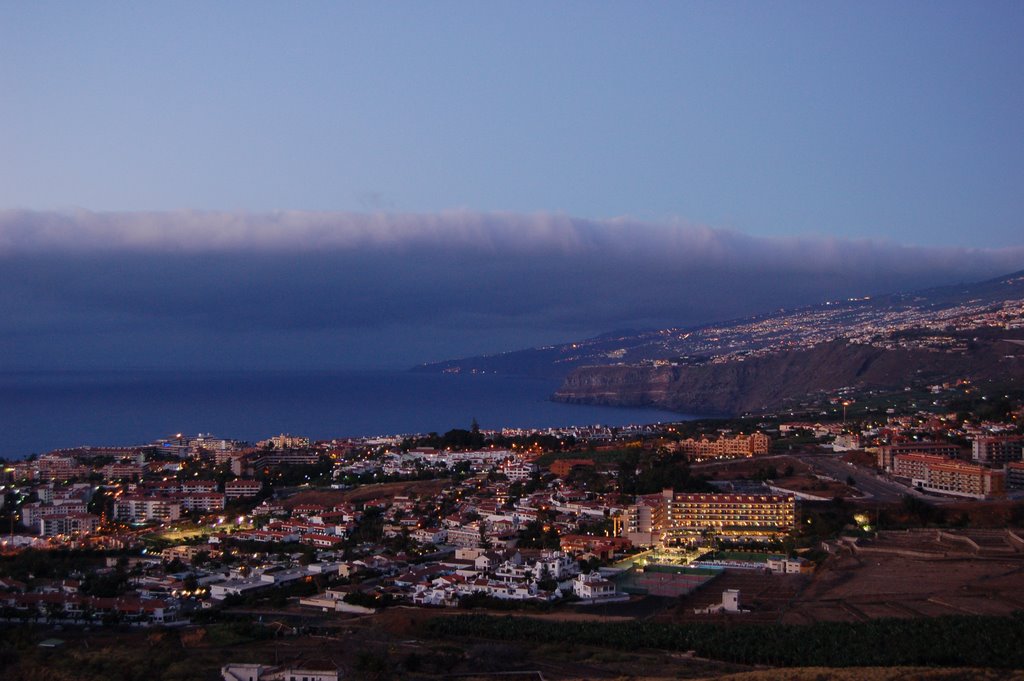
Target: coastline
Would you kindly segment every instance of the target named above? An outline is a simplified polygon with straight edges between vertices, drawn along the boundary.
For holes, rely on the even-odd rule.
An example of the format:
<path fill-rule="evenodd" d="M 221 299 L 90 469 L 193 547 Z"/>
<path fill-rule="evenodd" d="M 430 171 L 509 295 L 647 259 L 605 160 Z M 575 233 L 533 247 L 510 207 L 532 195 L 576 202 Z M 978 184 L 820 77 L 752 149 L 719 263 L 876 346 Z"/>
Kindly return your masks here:
<path fill-rule="evenodd" d="M 427 374 L 396 370 L 308 371 L 223 371 L 101 370 L 93 371 L 0 371 L 0 399 L 7 406 L 0 414 L 0 428 L 6 433 L 0 456 L 12 460 L 58 448 L 85 445 L 135 445 L 179 432 L 211 432 L 220 436 L 252 441 L 285 431 L 320 439 L 437 432 L 468 427 L 474 418 L 486 429 L 567 427 L 598 424 L 618 426 L 636 423 L 688 420 L 694 416 L 655 409 L 566 404 L 550 399 L 558 386 L 558 380 L 470 374 Z"/>

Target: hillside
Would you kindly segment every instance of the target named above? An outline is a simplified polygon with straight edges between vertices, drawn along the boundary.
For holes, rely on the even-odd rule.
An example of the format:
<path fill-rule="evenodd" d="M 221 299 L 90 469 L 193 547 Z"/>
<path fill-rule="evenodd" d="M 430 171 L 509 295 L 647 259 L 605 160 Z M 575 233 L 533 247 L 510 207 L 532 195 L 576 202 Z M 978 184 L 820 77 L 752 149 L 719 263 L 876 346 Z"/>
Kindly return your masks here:
<path fill-rule="evenodd" d="M 1022 271 L 987 281 L 839 301 L 699 327 L 616 332 L 570 343 L 426 365 L 415 368 L 423 372 L 490 373 L 561 378 L 564 382 L 553 398 L 558 401 L 621 406 L 650 406 L 690 413 L 731 414 L 777 408 L 814 393 L 846 387 L 892 389 L 927 381 L 942 382 L 957 378 L 1021 380 L 1024 345 L 1024 275 Z"/>
<path fill-rule="evenodd" d="M 732 414 L 777 409 L 810 394 L 847 387 L 866 389 L 898 389 L 904 386 L 962 378 L 977 380 L 1024 381 L 1024 346 L 1007 342 L 1008 334 L 991 333 L 969 341 L 963 349 L 943 350 L 924 347 L 882 347 L 839 339 L 807 349 L 784 351 L 757 357 L 691 366 L 600 366 L 579 368 L 568 375 L 554 397 L 557 401 L 622 406 L 649 406 L 689 413 Z"/>
<path fill-rule="evenodd" d="M 914 330 L 947 331 L 1024 323 L 1024 270 L 988 281 L 911 292 L 826 302 L 819 305 L 789 310 L 778 310 L 758 316 L 697 327 L 615 332 L 572 342 L 498 354 L 445 361 L 416 367 L 419 372 L 482 373 L 563 378 L 579 367 L 655 363 L 691 366 L 767 355 L 796 348 L 806 348 L 840 338 L 862 343 L 885 343 L 887 336 Z"/>

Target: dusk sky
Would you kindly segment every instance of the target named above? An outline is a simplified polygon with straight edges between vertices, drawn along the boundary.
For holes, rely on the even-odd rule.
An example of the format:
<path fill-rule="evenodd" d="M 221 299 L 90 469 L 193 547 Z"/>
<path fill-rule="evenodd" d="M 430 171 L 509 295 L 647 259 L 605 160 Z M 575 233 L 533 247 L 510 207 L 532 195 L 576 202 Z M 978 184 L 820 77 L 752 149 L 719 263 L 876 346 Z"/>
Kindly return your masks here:
<path fill-rule="evenodd" d="M 0 369 L 124 367 L 262 368 L 398 366 L 578 338 L 617 328 L 685 325 L 844 296 L 985 278 L 1024 267 L 1024 2 L 524 3 L 5 2 L 0 9 Z"/>

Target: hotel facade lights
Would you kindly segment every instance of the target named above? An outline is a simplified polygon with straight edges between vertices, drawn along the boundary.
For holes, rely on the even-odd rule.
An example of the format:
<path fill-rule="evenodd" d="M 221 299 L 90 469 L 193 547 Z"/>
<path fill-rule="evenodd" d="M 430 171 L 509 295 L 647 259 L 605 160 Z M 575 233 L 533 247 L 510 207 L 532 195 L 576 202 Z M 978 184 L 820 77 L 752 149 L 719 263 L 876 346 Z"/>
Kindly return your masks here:
<path fill-rule="evenodd" d="M 781 494 L 735 494 L 677 493 L 669 489 L 660 494 L 642 497 L 627 511 L 622 534 L 637 543 L 652 545 L 671 545 L 690 544 L 711 539 L 758 542 L 778 540 L 794 530 L 796 513 L 794 496 Z"/>
<path fill-rule="evenodd" d="M 982 499 L 1004 496 L 1006 483 L 1006 473 L 1002 470 L 993 469 L 981 465 L 948 459 L 944 457 L 915 454 L 895 455 L 893 465 L 893 473 L 898 477 L 909 479 L 911 486 L 940 493 Z"/>

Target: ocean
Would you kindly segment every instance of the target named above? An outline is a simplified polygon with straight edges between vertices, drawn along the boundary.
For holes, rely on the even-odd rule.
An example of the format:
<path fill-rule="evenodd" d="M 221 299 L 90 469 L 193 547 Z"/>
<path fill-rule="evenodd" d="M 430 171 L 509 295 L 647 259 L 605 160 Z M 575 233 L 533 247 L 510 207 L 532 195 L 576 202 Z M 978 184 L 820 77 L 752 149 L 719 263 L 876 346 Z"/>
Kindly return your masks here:
<path fill-rule="evenodd" d="M 82 445 L 133 445 L 178 433 L 206 433 L 253 442 L 282 432 L 322 439 L 394 434 L 441 432 L 454 428 L 469 428 L 474 417 L 483 429 L 520 428 L 602 424 L 615 425 L 689 419 L 694 417 L 664 411 L 562 404 L 549 401 L 559 381 L 489 375 L 427 374 L 397 371 L 297 372 L 183 372 L 135 371 L 0 372 L 0 458 L 15 459 L 60 448 Z"/>

